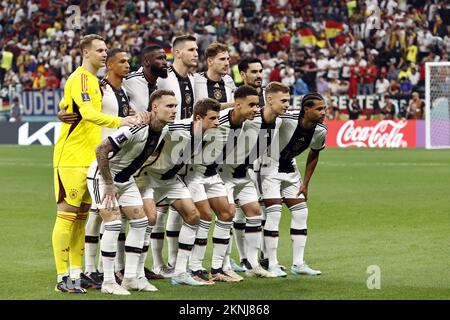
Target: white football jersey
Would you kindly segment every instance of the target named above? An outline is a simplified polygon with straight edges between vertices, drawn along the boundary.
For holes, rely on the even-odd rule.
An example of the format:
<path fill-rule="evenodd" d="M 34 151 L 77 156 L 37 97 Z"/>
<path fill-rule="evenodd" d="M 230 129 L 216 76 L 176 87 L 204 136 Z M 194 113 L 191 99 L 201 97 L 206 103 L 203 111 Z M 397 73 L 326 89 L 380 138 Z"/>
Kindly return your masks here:
<path fill-rule="evenodd" d="M 184 119 L 168 125 L 168 130 L 162 142 L 159 146 L 157 152 L 157 157 L 150 165 L 145 167 L 145 171 L 150 171 L 159 175 L 159 180 L 168 180 L 173 178 L 186 164 L 190 162 L 195 153 L 201 148 L 202 142 L 201 136 L 197 137 L 194 137 L 193 127 L 194 123 L 191 119 Z"/>
<path fill-rule="evenodd" d="M 201 161 L 198 161 L 198 157 L 194 157 L 194 163 L 188 166 L 188 170 L 197 172 L 206 177 L 214 176 L 217 172 L 217 167 L 226 161 L 233 161 L 231 158 L 235 146 L 238 142 L 242 130 L 242 126 L 233 126 L 230 121 L 230 116 L 233 109 L 226 109 L 219 112 L 219 127 L 217 128 L 208 130 L 203 137 L 203 144 Z"/>
<path fill-rule="evenodd" d="M 123 85 L 128 95 L 130 102 L 130 107 L 138 113 L 148 110 L 149 98 L 152 93 L 157 89 L 157 84 L 153 85 L 148 82 L 143 73 L 143 67 L 138 69 L 138 70 L 127 75 L 123 81 Z"/>
<path fill-rule="evenodd" d="M 148 125 L 144 125 L 129 127 L 121 127 L 111 135 L 107 137 L 115 150 L 109 156 L 109 164 L 112 175 L 115 182 L 121 183 L 129 181 L 130 177 L 134 174 L 157 148 L 157 147 L 161 142 L 165 131 L 155 132 L 150 129 Z M 89 177 L 94 179 L 99 172 L 97 160 L 94 160 L 93 164 L 91 165 Z"/>
<path fill-rule="evenodd" d="M 172 66 L 168 68 L 168 78 L 158 78 L 157 83 L 158 89 L 172 90 L 175 94 L 178 103 L 177 110 L 176 119 L 183 119 L 190 118 L 193 114 L 193 107 L 196 100 L 194 90 L 194 77 L 190 73 L 187 77 L 183 77 L 178 74 L 177 73 Z"/>
<path fill-rule="evenodd" d="M 244 122 L 243 131 L 240 136 L 231 156 L 236 161 L 222 165 L 222 170 L 230 172 L 234 178 L 245 178 L 247 170 L 253 163 L 261 158 L 263 154 L 271 151 L 271 145 L 278 142 L 278 136 L 279 128 L 282 122 L 281 118 L 276 118 L 274 123 L 267 123 L 264 119 L 263 114 L 263 109 L 261 109 L 255 116 L 253 120 L 248 120 Z"/>
<path fill-rule="evenodd" d="M 128 98 L 127 94 L 123 87 L 118 90 L 113 87 L 106 78 L 100 81 L 100 86 L 102 94 L 102 112 L 109 115 L 121 117 L 125 117 L 129 115 L 130 111 L 130 102 Z M 102 140 L 112 134 L 117 128 L 110 128 L 102 127 Z"/>
<path fill-rule="evenodd" d="M 236 90 L 236 86 L 233 79 L 228 75 L 223 76 L 220 81 L 215 81 L 208 79 L 205 71 L 200 73 L 195 73 L 194 76 L 195 88 L 194 86 L 195 96 L 197 101 L 204 98 L 211 98 L 216 100 L 221 103 L 234 102 L 234 91 Z"/>
<path fill-rule="evenodd" d="M 279 134 L 278 145 L 274 145 L 271 149 L 271 153 L 264 157 L 263 162 L 263 166 L 278 169 L 278 172 L 293 172 L 296 164 L 295 162 L 295 158 L 308 148 L 319 151 L 325 148 L 325 141 L 327 133 L 327 128 L 324 124 L 320 123 L 311 129 L 306 129 L 301 126 L 301 122 L 299 120 L 300 112 L 289 112 L 280 116 L 282 120 L 279 130 Z"/>

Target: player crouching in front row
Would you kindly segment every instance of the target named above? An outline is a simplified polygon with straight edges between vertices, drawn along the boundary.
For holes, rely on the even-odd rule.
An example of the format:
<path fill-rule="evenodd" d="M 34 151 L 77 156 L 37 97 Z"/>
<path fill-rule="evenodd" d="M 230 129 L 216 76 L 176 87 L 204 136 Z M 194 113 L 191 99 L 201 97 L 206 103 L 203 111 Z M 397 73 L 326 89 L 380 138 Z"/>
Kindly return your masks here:
<path fill-rule="evenodd" d="M 145 214 L 141 197 L 133 177 L 134 174 L 154 151 L 164 136 L 164 127 L 169 123 L 174 121 L 176 112 L 176 99 L 173 91 L 163 90 L 158 90 L 151 95 L 149 103 L 151 107 L 149 124 L 132 127 L 122 127 L 107 138 L 96 148 L 96 159 L 90 167 L 87 175 L 89 191 L 100 211 L 101 216 L 105 224 L 105 230 L 100 245 L 104 274 L 104 279 L 101 292 L 118 295 L 130 295 L 129 290 L 142 291 L 158 291 L 145 277 L 137 278 L 137 267 L 144 243 L 145 232 L 148 226 L 148 219 Z M 126 257 L 124 278 L 120 287 L 115 281 L 114 266 L 118 238 L 121 228 L 121 217 L 119 206 L 129 220 L 129 230 L 125 244 L 125 253 Z"/>

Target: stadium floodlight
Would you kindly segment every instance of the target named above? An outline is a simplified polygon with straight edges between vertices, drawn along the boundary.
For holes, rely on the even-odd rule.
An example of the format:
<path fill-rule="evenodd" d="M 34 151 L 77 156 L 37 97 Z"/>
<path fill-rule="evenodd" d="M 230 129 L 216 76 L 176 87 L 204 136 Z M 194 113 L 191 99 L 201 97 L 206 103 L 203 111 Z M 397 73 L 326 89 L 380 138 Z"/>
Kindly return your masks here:
<path fill-rule="evenodd" d="M 427 149 L 450 148 L 450 62 L 429 62 L 425 64 L 425 145 Z"/>

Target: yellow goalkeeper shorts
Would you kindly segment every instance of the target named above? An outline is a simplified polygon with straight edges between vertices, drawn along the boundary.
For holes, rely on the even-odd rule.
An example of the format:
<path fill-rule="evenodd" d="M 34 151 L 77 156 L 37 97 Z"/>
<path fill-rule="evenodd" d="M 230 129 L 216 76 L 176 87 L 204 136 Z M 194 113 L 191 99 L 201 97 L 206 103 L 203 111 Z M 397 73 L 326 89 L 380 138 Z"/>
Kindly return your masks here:
<path fill-rule="evenodd" d="M 66 168 L 54 168 L 54 184 L 56 203 L 60 203 L 64 200 L 70 205 L 77 207 L 80 207 L 82 203 L 91 204 L 92 201 L 87 187 L 87 180 L 86 180 L 88 168 L 84 167 L 68 167 Z"/>

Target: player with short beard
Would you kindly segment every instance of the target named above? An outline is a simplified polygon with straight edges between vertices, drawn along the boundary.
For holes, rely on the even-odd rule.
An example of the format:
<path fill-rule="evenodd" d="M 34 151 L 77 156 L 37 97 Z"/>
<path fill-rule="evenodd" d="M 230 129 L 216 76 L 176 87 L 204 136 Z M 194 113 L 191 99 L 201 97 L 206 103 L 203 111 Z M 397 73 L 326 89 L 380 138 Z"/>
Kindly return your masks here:
<path fill-rule="evenodd" d="M 182 35 L 174 39 L 172 49 L 174 56 L 174 61 L 168 70 L 168 77 L 164 79 L 159 78 L 157 82 L 157 88 L 174 90 L 177 101 L 177 119 L 183 119 L 190 118 L 193 114 L 193 107 L 196 100 L 194 89 L 194 78 L 191 72 L 198 67 L 198 47 L 196 42 L 196 38 L 190 35 Z M 162 249 L 164 237 L 164 214 L 168 208 L 160 207 L 157 210 L 156 224 L 152 233 L 152 246 L 157 243 L 157 247 L 152 249 L 154 261 L 153 268 L 153 272 L 168 276 L 175 265 L 178 249 L 178 238 L 182 223 L 181 217 L 173 208 L 169 208 L 166 226 L 166 230 L 168 249 L 168 265 L 164 264 L 162 258 Z"/>
<path fill-rule="evenodd" d="M 166 59 L 166 55 L 162 47 L 156 45 L 152 45 L 144 48 L 141 55 L 142 65 L 138 70 L 129 74 L 124 81 L 124 85 L 130 98 L 130 105 L 135 112 L 139 112 L 147 109 L 150 95 L 159 88 L 157 84 L 158 79 L 166 79 L 168 76 L 168 67 Z M 163 279 L 164 277 L 146 268 L 145 263 L 150 243 L 152 249 L 153 263 L 157 265 L 161 264 L 162 256 L 161 252 L 162 248 L 161 237 L 157 234 L 151 237 L 156 221 L 156 215 L 152 212 L 146 212 L 149 221 L 149 225 L 146 234 L 141 260 L 139 265 L 144 267 L 142 271 L 149 280 Z M 118 277 L 123 277 L 123 269 L 116 272 Z M 144 198 L 144 208 L 148 207 Z M 139 180 L 136 181 L 139 185 Z"/>
<path fill-rule="evenodd" d="M 154 291 L 158 290 L 138 271 L 138 266 L 144 244 L 144 239 L 148 225 L 148 221 L 139 190 L 135 182 L 133 175 L 153 153 L 163 138 L 166 131 L 163 130 L 167 124 L 174 121 L 176 110 L 176 100 L 173 92 L 166 90 L 157 90 L 150 96 L 149 107 L 150 118 L 146 125 L 137 126 L 130 128 L 123 127 L 113 133 L 96 148 L 96 159 L 89 168 L 88 177 L 89 192 L 93 198 L 103 220 L 105 224 L 105 231 L 101 241 L 101 251 L 104 273 L 104 279 L 101 292 L 116 295 L 128 295 L 130 290 L 141 291 Z M 125 244 L 125 269 L 123 281 L 119 286 L 115 279 L 114 262 L 117 249 L 117 242 L 121 227 L 120 210 L 124 213 L 129 220 L 130 227 Z"/>

